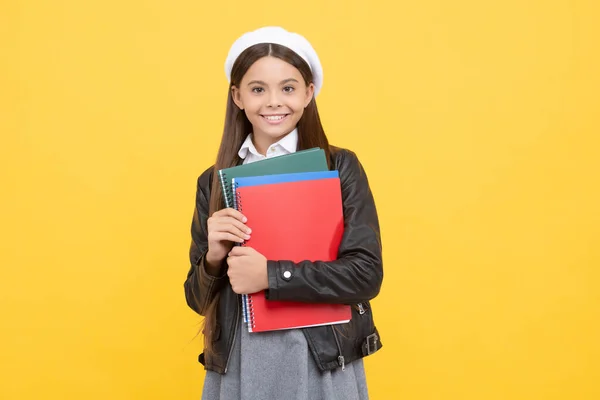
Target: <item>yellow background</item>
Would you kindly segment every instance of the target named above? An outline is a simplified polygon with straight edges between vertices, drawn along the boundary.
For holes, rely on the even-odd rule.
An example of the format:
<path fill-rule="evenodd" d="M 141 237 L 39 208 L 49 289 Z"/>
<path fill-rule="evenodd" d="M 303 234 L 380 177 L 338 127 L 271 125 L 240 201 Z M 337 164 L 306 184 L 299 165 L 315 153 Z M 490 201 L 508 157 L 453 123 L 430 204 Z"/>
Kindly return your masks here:
<path fill-rule="evenodd" d="M 385 348 L 365 361 L 372 399 L 434 400 L 455 399 L 600 399 L 600 211 L 600 115 L 600 9 L 597 1 L 518 0 L 338 1 L 310 0 L 272 3 L 241 1 L 4 1 L 0 3 L 1 240 L 0 245 L 0 399 L 199 399 L 204 371 L 195 359 L 200 350 L 199 319 L 184 303 L 183 282 L 188 269 L 189 228 L 194 204 L 195 178 L 213 162 L 222 129 L 227 86 L 222 65 L 230 45 L 242 32 L 273 23 L 304 34 L 319 52 L 325 69 L 324 88 L 317 100 L 330 142 L 356 150 L 367 171 L 380 212 L 385 260 L 384 286 L 373 307 Z"/>

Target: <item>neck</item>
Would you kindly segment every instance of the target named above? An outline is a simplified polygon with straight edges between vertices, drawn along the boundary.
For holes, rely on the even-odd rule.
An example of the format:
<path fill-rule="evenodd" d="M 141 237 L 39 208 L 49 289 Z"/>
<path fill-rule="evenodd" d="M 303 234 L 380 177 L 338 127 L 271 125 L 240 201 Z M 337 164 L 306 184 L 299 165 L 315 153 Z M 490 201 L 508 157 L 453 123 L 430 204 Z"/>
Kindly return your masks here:
<path fill-rule="evenodd" d="M 282 135 L 278 137 L 272 137 L 267 135 L 263 135 L 254 133 L 252 137 L 252 141 L 257 151 L 261 154 L 265 156 L 269 147 L 273 144 L 277 142 L 289 134 L 290 132 Z"/>

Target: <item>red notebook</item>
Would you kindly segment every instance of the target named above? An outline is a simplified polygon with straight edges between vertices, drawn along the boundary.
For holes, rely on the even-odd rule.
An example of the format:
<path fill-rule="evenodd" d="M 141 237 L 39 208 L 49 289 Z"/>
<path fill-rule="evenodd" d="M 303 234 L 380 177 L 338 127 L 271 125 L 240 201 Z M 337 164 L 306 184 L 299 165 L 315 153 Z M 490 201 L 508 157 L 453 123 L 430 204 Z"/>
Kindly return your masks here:
<path fill-rule="evenodd" d="M 340 182 L 337 171 L 327 171 L 276 175 L 261 177 L 240 178 L 234 180 L 236 206 L 248 219 L 247 225 L 252 229 L 251 237 L 244 245 L 254 248 L 269 260 L 312 261 L 331 261 L 337 258 L 338 250 L 344 231 L 344 224 Z M 266 300 L 264 292 L 247 295 L 248 326 L 249 332 L 256 332 L 343 323 L 348 322 L 352 316 L 349 305 Z"/>

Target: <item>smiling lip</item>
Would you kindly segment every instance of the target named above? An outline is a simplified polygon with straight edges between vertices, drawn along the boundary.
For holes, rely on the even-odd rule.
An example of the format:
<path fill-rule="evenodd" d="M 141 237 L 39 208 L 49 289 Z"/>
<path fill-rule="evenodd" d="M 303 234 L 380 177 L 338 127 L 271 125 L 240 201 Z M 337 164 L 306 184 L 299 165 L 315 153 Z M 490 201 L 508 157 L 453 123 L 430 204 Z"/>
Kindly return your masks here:
<path fill-rule="evenodd" d="M 262 117 L 267 123 L 275 125 L 279 124 L 286 119 L 289 114 L 280 114 L 276 115 L 261 115 Z"/>

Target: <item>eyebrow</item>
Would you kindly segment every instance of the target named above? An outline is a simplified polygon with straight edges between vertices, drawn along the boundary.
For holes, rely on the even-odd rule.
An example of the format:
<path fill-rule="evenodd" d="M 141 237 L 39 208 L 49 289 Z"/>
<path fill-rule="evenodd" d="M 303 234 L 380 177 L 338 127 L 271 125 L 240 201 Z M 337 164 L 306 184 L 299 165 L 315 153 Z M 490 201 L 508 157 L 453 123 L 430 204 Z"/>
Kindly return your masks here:
<path fill-rule="evenodd" d="M 248 83 L 248 86 L 255 84 L 263 85 L 264 86 L 269 86 L 263 81 L 257 80 L 253 80 Z M 282 85 L 289 82 L 294 82 L 298 83 L 298 80 L 297 80 L 293 78 L 289 78 L 280 82 L 280 85 Z"/>

